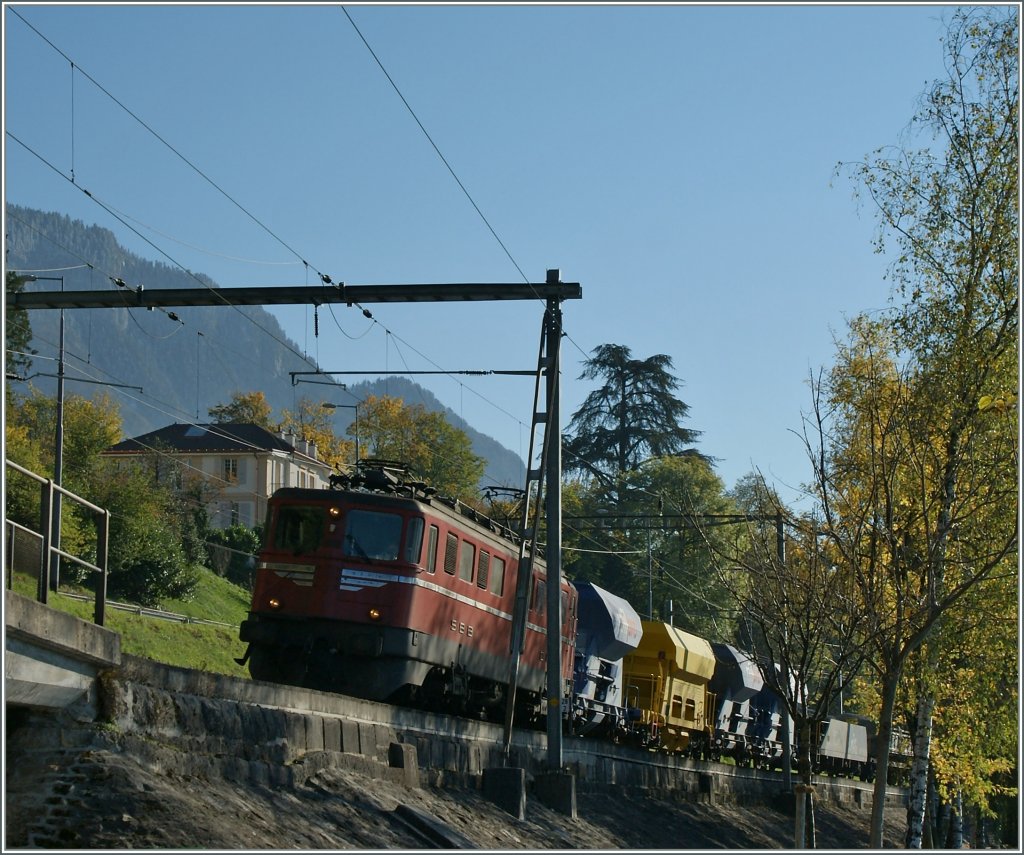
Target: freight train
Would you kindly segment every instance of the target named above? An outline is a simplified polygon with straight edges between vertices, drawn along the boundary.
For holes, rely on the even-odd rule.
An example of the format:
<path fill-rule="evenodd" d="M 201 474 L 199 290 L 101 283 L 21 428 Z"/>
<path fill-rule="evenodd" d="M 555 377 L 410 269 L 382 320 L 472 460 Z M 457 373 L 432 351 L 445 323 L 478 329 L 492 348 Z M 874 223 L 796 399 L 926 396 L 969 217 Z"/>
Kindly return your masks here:
<path fill-rule="evenodd" d="M 282 488 L 270 498 L 249 616 L 240 627 L 240 640 L 249 644 L 242 658 L 253 678 L 498 721 L 504 716 L 510 675 L 510 645 L 518 572 L 525 549 L 514 530 L 411 479 L 405 467 L 382 461 L 363 461 L 354 474 L 335 477 L 329 490 Z M 560 669 L 566 732 L 705 759 L 731 758 L 736 764 L 780 769 L 786 751 L 783 702 L 763 681 L 761 668 L 747 654 L 727 644 L 714 644 L 666 623 L 643 621 L 628 602 L 588 582 L 561 582 Z M 530 573 L 522 653 L 516 679 L 515 720 L 522 725 L 540 725 L 547 709 L 547 576 L 543 560 L 522 561 Z M 814 754 L 816 770 L 872 779 L 874 735 L 864 721 L 836 718 L 822 723 Z"/>

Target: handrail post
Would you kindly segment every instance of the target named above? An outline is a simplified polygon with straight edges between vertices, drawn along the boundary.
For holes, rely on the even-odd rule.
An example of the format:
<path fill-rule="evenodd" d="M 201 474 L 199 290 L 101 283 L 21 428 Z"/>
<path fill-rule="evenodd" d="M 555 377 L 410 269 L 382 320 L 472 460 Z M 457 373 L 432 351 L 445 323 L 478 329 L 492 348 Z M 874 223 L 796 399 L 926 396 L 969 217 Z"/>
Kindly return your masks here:
<path fill-rule="evenodd" d="M 54 484 L 53 479 L 48 479 L 42 483 L 41 492 L 41 519 L 40 523 L 42 535 L 42 561 L 38 572 L 37 599 L 42 604 L 48 604 L 48 581 L 51 551 L 51 544 L 52 528 L 51 523 L 53 502 Z"/>
<path fill-rule="evenodd" d="M 109 510 L 105 510 L 100 514 L 96 514 L 97 530 L 97 566 L 101 569 L 100 576 L 96 584 L 96 594 L 94 618 L 96 625 L 104 627 L 105 615 L 105 610 L 108 576 L 108 554 L 110 515 Z"/>
<path fill-rule="evenodd" d="M 7 569 L 7 576 L 6 585 L 7 589 L 13 590 L 13 568 L 14 562 L 13 558 L 15 546 L 15 539 L 16 529 L 12 524 L 8 523 L 5 515 L 5 528 L 10 531 L 9 539 L 6 545 L 6 553 L 8 566 Z M 5 538 L 8 532 L 5 530 Z"/>

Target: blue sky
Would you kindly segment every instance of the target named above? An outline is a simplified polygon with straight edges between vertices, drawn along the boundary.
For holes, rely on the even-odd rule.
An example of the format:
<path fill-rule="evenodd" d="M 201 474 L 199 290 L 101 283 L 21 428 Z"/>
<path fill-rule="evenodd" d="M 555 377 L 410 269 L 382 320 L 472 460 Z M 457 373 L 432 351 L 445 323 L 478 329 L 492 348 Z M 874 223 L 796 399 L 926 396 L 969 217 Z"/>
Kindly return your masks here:
<path fill-rule="evenodd" d="M 562 412 L 567 420 L 593 386 L 577 380 L 584 358 L 603 342 L 626 345 L 636 358 L 669 354 L 703 452 L 715 457 L 726 487 L 756 466 L 790 502 L 811 473 L 797 433 L 810 403 L 808 375 L 829 362 L 847 316 L 887 305 L 886 260 L 873 252 L 874 214 L 856 205 L 849 180 L 833 175 L 836 166 L 901 139 L 926 84 L 944 73 L 940 39 L 953 5 L 346 6 L 349 14 L 503 244 L 503 249 L 438 156 L 339 6 L 32 5 L 4 3 L 4 190 L 7 202 L 59 212 L 110 228 L 124 245 L 146 258 L 167 261 L 82 192 L 88 188 L 184 268 L 209 274 L 220 286 L 315 284 L 315 269 L 350 284 L 504 282 L 542 281 L 549 267 L 583 286 L 583 299 L 564 304 Z M 322 314 L 316 338 L 311 309 L 274 309 L 289 335 L 326 370 L 503 370 L 535 367 L 543 306 L 531 303 L 371 305 L 374 322 L 343 306 Z M 415 377 L 469 422 L 525 457 L 534 388 L 529 379 Z M 120 101 L 246 209 L 226 199 L 108 96 Z M 11 133 L 52 164 L 51 169 L 9 137 Z"/>

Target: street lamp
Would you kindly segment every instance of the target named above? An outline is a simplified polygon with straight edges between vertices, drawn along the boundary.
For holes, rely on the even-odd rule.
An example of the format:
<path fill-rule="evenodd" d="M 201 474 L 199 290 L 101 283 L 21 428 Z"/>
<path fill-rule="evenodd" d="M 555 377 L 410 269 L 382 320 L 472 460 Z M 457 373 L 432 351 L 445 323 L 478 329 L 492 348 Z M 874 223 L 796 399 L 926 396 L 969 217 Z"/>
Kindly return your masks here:
<path fill-rule="evenodd" d="M 324 402 L 320 405 L 326 409 L 349 408 L 355 410 L 355 462 L 357 466 L 360 458 L 359 445 L 359 404 L 338 404 L 330 402 Z"/>

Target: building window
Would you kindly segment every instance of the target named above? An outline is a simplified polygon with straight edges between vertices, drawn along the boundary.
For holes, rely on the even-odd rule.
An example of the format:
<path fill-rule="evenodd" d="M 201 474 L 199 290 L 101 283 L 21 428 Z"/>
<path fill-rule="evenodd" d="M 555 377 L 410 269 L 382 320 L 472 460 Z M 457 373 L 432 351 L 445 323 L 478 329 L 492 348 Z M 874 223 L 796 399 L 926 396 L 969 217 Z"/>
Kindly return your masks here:
<path fill-rule="evenodd" d="M 224 480 L 230 483 L 236 483 L 238 480 L 238 458 L 225 458 L 223 462 L 223 474 Z"/>
<path fill-rule="evenodd" d="M 237 525 L 241 523 L 240 504 L 236 502 L 230 502 L 230 525 Z"/>

